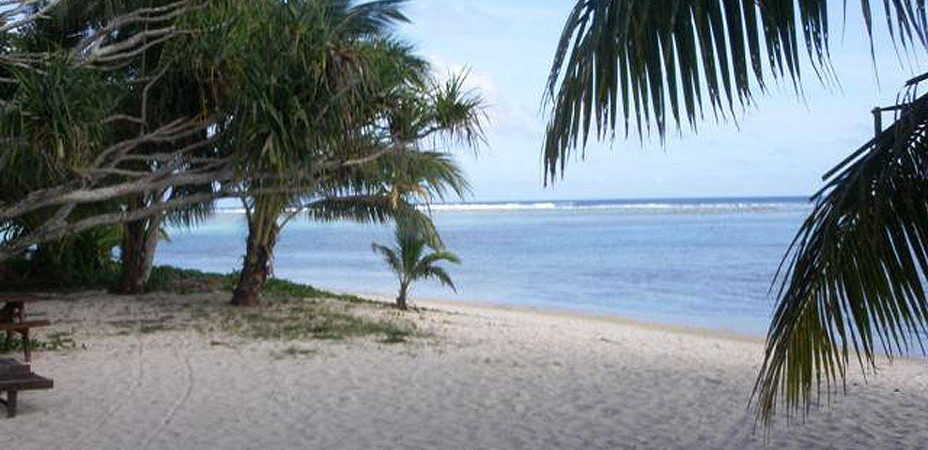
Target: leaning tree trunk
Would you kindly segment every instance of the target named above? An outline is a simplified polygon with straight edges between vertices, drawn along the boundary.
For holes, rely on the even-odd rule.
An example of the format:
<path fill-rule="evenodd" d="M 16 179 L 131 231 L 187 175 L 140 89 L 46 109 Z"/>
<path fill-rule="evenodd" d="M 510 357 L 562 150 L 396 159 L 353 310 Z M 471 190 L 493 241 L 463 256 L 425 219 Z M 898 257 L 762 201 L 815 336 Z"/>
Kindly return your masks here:
<path fill-rule="evenodd" d="M 272 271 L 272 262 L 274 249 L 280 229 L 278 218 L 283 209 L 280 202 L 263 197 L 256 200 L 254 210 L 249 218 L 248 229 L 249 229 L 244 260 L 238 283 L 234 291 L 231 304 L 238 306 L 256 306 L 259 302 L 259 296 Z"/>
<path fill-rule="evenodd" d="M 145 292 L 151 273 L 163 218 L 163 214 L 157 214 L 149 218 L 124 224 L 124 233 L 121 248 L 121 258 L 122 268 L 121 277 L 115 292 L 124 294 L 135 295 Z M 139 197 L 135 197 L 130 203 L 137 208 L 143 207 L 143 200 Z"/>

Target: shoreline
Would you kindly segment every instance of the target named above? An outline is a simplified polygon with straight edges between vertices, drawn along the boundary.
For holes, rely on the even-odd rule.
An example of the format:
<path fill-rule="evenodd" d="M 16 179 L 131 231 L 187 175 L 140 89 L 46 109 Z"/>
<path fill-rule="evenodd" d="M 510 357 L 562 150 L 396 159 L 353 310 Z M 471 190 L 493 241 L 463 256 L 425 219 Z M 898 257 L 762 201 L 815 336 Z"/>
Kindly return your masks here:
<path fill-rule="evenodd" d="M 533 306 L 509 304 L 501 302 L 474 300 L 459 300 L 432 298 L 410 300 L 410 308 L 413 310 L 420 306 L 425 311 L 478 314 L 492 312 L 515 315 L 520 315 L 584 321 L 594 323 L 611 324 L 646 331 L 661 332 L 699 338 L 719 340 L 730 342 L 755 344 L 763 346 L 766 342 L 765 336 L 728 330 L 722 330 L 705 327 L 635 319 L 613 313 L 585 311 L 549 306 Z M 394 303 L 392 297 L 383 295 L 332 290 L 332 292 L 344 295 L 351 295 L 378 303 L 390 305 Z M 928 354 L 924 355 L 917 354 L 917 347 L 913 347 L 910 354 L 897 354 L 892 357 L 892 361 L 907 361 L 915 363 L 923 363 L 928 361 Z M 879 349 L 876 353 L 879 358 L 886 360 L 885 353 Z"/>
<path fill-rule="evenodd" d="M 411 300 L 411 305 L 415 307 L 420 305 L 431 309 L 442 310 L 450 307 L 475 312 L 486 310 L 508 313 L 536 315 L 546 317 L 582 320 L 603 323 L 608 323 L 654 331 L 661 331 L 698 337 L 705 337 L 738 342 L 745 342 L 762 344 L 766 340 L 762 336 L 732 331 L 654 321 L 640 320 L 613 313 L 588 311 L 550 306 L 538 306 L 518 305 L 499 302 L 472 300 L 458 300 L 427 298 Z M 389 297 L 370 294 L 353 294 L 363 298 L 386 303 L 392 303 Z"/>

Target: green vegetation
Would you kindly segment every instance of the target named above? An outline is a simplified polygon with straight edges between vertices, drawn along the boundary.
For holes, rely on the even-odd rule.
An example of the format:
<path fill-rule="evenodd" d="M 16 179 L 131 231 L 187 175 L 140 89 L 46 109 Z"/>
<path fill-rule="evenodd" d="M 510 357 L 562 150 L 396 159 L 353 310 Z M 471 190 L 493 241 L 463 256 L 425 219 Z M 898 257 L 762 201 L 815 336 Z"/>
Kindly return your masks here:
<path fill-rule="evenodd" d="M 328 340 L 340 340 L 355 337 L 371 336 L 385 343 L 400 343 L 411 337 L 423 336 L 412 322 L 402 318 L 384 315 L 385 305 L 355 296 L 331 293 L 311 286 L 278 279 L 270 279 L 262 293 L 265 301 L 261 307 L 250 309 L 246 312 L 226 309 L 210 309 L 194 304 L 190 310 L 190 318 L 201 327 L 209 328 L 215 325 L 218 330 L 251 339 L 290 341 L 311 339 Z M 160 267 L 160 271 L 171 272 L 181 281 L 188 275 L 195 281 L 206 279 L 225 282 L 222 289 L 231 291 L 236 275 L 222 275 Z M 149 324 L 152 328 L 158 324 Z"/>
<path fill-rule="evenodd" d="M 399 8 L 399 2 L 374 2 L 352 5 L 345 1 L 319 1 L 303 3 L 295 16 L 276 4 L 246 15 L 279 17 L 262 30 L 251 22 L 241 26 L 257 36 L 249 40 L 249 46 L 266 45 L 266 49 L 251 50 L 243 56 L 242 65 L 267 67 L 259 73 L 250 75 L 240 89 L 230 93 L 237 109 L 249 112 L 229 130 L 235 136 L 234 145 L 255 148 L 255 156 L 246 160 L 250 170 L 280 174 L 288 184 L 287 174 L 296 171 L 300 177 L 312 177 L 319 168 L 319 160 L 345 147 L 356 160 L 378 155 L 371 163 L 334 175 L 326 182 L 313 184 L 279 194 L 257 194 L 262 191 L 281 190 L 282 181 L 274 179 L 251 184 L 250 195 L 242 199 L 248 220 L 246 251 L 232 303 L 245 306 L 254 305 L 270 273 L 276 241 L 284 225 L 301 212 L 316 220 L 347 220 L 382 223 L 392 218 L 413 216 L 429 230 L 428 218 L 410 204 L 410 196 L 424 201 L 443 196 L 446 189 L 463 196 L 468 184 L 453 158 L 445 154 L 420 148 L 420 142 L 435 143 L 442 139 L 459 139 L 468 144 L 476 144 L 481 136 L 481 98 L 461 88 L 463 76 L 442 84 L 433 80 L 428 64 L 390 33 L 393 24 L 406 20 Z M 325 70 L 326 66 L 341 66 L 341 70 Z M 282 32 L 291 39 L 279 39 Z M 328 48 L 341 49 L 335 55 Z"/>
<path fill-rule="evenodd" d="M 0 135 L 6 143 L 0 151 L 0 291 L 56 291 L 103 289 L 128 296 L 160 291 L 180 294 L 231 293 L 233 305 L 265 306 L 242 311 L 195 303 L 181 309 L 169 302 L 143 320 L 118 319 L 109 324 L 121 335 L 159 333 L 183 327 L 218 325 L 222 330 L 252 339 L 343 339 L 367 335 L 386 343 L 398 343 L 418 334 L 414 326 L 397 317 L 386 317 L 383 307 L 355 296 L 335 294 L 271 277 L 275 244 L 282 228 L 299 214 L 316 221 L 346 220 L 383 223 L 402 219 L 437 246 L 441 240 L 429 216 L 414 206 L 452 195 L 463 197 L 470 188 L 449 147 L 475 148 L 483 142 L 484 103 L 478 92 L 467 89 L 463 73 L 440 80 L 414 47 L 400 40 L 393 28 L 406 20 L 403 0 L 348 1 L 344 0 L 170 0 L 62 1 L 28 0 L 1 9 L 0 54 Z M 247 212 L 248 233 L 241 271 L 225 275 L 153 265 L 158 245 L 169 226 L 194 226 L 212 214 L 215 199 L 240 198 Z M 68 344 L 60 336 L 36 348 L 57 348 Z"/>
<path fill-rule="evenodd" d="M 413 322 L 402 322 L 361 316 L 351 313 L 351 308 L 343 304 L 326 301 L 309 302 L 305 301 L 268 305 L 244 314 L 229 314 L 219 321 L 218 329 L 230 333 L 254 339 L 290 341 L 311 339 L 328 340 L 340 340 L 353 337 L 374 336 L 385 342 L 404 342 L 406 338 L 418 334 Z"/>
<path fill-rule="evenodd" d="M 441 248 L 436 248 L 418 228 L 402 224 L 396 227 L 395 236 L 396 248 L 391 248 L 372 242 L 372 249 L 377 253 L 381 254 L 387 264 L 397 276 L 399 283 L 399 291 L 396 301 L 396 306 L 401 309 L 407 309 L 407 299 L 408 291 L 412 283 L 418 280 L 433 278 L 456 291 L 455 287 L 448 273 L 435 263 L 443 261 L 459 264 L 460 262 L 457 256 Z M 426 248 L 432 248 L 432 252 L 426 254 Z"/>
<path fill-rule="evenodd" d="M 281 341 L 322 340 L 343 340 L 362 337 L 368 337 L 385 344 L 405 343 L 410 338 L 427 336 L 408 318 L 392 314 L 388 305 L 349 295 L 336 294 L 306 285 L 278 279 L 270 279 L 263 294 L 265 300 L 262 306 L 243 311 L 193 297 L 188 301 L 183 301 L 186 295 L 216 292 L 232 292 L 237 274 L 218 274 L 158 265 L 153 271 L 151 292 L 167 292 L 179 295 L 168 304 L 160 305 L 147 318 L 111 320 L 104 325 L 114 328 L 117 336 L 143 335 L 190 329 L 204 331 L 218 331 L 248 339 Z M 77 345 L 70 333 L 50 332 L 42 339 L 31 339 L 33 349 L 37 351 L 53 351 L 74 349 Z M 21 339 L 16 337 L 8 343 L 0 336 L 0 353 L 22 351 Z M 34 290 L 37 286 L 20 286 L 27 290 Z M 298 356 L 292 352 L 284 351 L 284 356 Z M 143 304 L 151 300 L 141 299 Z"/>
<path fill-rule="evenodd" d="M 31 351 L 64 351 L 73 349 L 77 347 L 77 343 L 72 337 L 70 333 L 59 332 L 49 333 L 47 339 L 29 339 Z M 20 352 L 23 350 L 23 340 L 18 334 L 8 341 L 4 338 L 0 338 L 0 354 Z"/>
<path fill-rule="evenodd" d="M 466 87 L 464 73 L 438 80 L 424 59 L 394 33 L 395 25 L 406 21 L 402 0 L 349 1 L 343 0 L 176 0 L 59 2 L 29 1 L 27 6 L 0 10 L 5 45 L 0 50 L 1 101 L 0 134 L 8 144 L 0 154 L 0 285 L 36 286 L 42 276 L 49 288 L 94 287 L 131 295 L 165 287 L 181 292 L 228 287 L 226 279 L 172 275 L 152 266 L 165 226 L 193 226 L 211 214 L 216 198 L 240 198 L 247 212 L 248 233 L 242 267 L 232 283 L 232 304 L 255 306 L 272 272 L 274 249 L 280 230 L 299 214 L 320 221 L 347 220 L 383 223 L 399 218 L 416 224 L 436 242 L 440 240 L 429 217 L 412 205 L 468 192 L 468 184 L 454 157 L 444 151 L 454 144 L 473 148 L 483 142 L 483 99 Z"/>
<path fill-rule="evenodd" d="M 926 187 L 928 95 L 917 91 L 928 76 L 924 73 L 907 82 L 895 106 L 875 110 L 875 135 L 825 175 L 825 187 L 813 197 L 815 206 L 784 258 L 778 276 L 779 300 L 768 335 L 765 357 L 752 398 L 759 418 L 767 425 L 780 404 L 790 413 L 806 413 L 819 394 L 842 386 L 849 365 L 859 365 L 862 370 L 875 369 L 878 350 L 892 356 L 920 346 L 922 337 L 928 335 L 928 301 L 924 281 L 928 275 L 928 191 Z M 572 152 L 584 147 L 591 135 L 603 139 L 634 126 L 643 138 L 655 128 L 662 140 L 669 128 L 696 127 L 703 117 L 703 103 L 708 102 L 716 118 L 737 118 L 740 108 L 755 102 L 755 93 L 764 92 L 769 81 L 789 81 L 799 93 L 802 74 L 812 73 L 826 82 L 832 79 L 829 43 L 829 6 L 838 3 L 825 0 L 772 0 L 747 2 L 707 0 L 670 1 L 578 0 L 566 23 L 549 78 L 547 97 L 551 111 L 544 148 L 544 162 L 548 180 L 554 181 Z M 873 41 L 882 25 L 901 56 L 916 62 L 928 46 L 928 11 L 921 0 L 883 1 L 884 26 L 874 15 L 869 0 L 859 1 L 866 32 Z M 888 111 L 896 112 L 892 124 L 884 130 L 879 116 Z M 805 62 L 812 66 L 812 72 L 800 70 Z"/>

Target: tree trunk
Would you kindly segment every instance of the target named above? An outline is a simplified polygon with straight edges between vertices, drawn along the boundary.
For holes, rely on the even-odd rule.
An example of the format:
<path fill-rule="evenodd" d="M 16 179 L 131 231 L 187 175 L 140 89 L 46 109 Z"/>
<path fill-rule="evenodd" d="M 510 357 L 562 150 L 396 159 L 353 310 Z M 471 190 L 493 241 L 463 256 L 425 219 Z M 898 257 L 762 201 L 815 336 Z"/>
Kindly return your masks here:
<path fill-rule="evenodd" d="M 271 276 L 272 268 L 273 253 L 280 230 L 278 220 L 282 207 L 277 206 L 281 203 L 269 199 L 260 198 L 256 200 L 254 210 L 249 219 L 249 231 L 243 265 L 238 283 L 234 291 L 231 304 L 238 306 L 257 306 L 259 302 L 259 296 L 267 280 Z"/>
<path fill-rule="evenodd" d="M 144 293 L 150 277 L 153 266 L 153 262 L 159 238 L 161 225 L 163 218 L 163 214 L 156 214 L 146 219 L 126 223 L 124 227 L 124 234 L 121 249 L 121 257 L 122 269 L 120 281 L 115 290 L 119 293 L 131 295 L 136 295 Z M 139 207 L 143 204 L 139 197 L 131 202 L 133 207 Z"/>
<path fill-rule="evenodd" d="M 398 309 L 404 310 L 408 310 L 407 301 L 407 297 L 408 285 L 402 282 L 399 294 L 396 300 L 396 305 Z"/>

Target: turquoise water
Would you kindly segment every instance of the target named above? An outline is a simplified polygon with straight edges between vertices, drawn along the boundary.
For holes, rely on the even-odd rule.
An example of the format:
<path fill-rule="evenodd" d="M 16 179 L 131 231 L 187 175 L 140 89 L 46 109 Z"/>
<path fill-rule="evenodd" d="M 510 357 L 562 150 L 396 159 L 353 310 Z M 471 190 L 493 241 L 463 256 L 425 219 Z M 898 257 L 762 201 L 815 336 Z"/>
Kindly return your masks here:
<path fill-rule="evenodd" d="M 801 199 L 712 199 L 698 200 L 548 202 L 445 205 L 434 208 L 435 219 L 450 250 L 460 255 L 463 265 L 450 267 L 459 292 L 455 293 L 429 281 L 415 286 L 412 297 L 479 301 L 613 314 L 636 319 L 761 335 L 765 332 L 775 299 L 768 292 L 779 261 L 810 207 Z M 302 220 L 290 223 L 284 230 L 276 251 L 275 275 L 329 289 L 364 294 L 394 295 L 396 284 L 392 274 L 370 248 L 371 241 L 390 244 L 392 229 L 386 226 L 345 223 L 325 224 Z M 171 242 L 162 243 L 157 263 L 222 272 L 234 271 L 240 262 L 246 233 L 243 215 L 232 211 L 219 214 L 194 230 L 171 230 Z"/>

